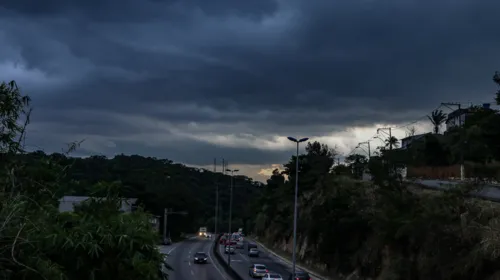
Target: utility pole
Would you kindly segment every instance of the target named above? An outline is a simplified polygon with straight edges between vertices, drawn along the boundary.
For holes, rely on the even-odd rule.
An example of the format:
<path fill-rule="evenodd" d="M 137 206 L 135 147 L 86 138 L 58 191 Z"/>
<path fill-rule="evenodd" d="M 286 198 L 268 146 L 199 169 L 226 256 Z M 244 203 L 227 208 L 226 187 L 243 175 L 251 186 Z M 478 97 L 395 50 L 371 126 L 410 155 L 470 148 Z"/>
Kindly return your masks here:
<path fill-rule="evenodd" d="M 377 129 L 377 133 L 378 135 L 379 131 L 381 131 L 387 134 L 385 131 L 388 130 L 389 142 L 388 140 L 389 144 L 390 150 L 392 150 L 392 128 L 390 127 L 387 128 L 379 128 Z"/>
<path fill-rule="evenodd" d="M 357 145 L 361 145 L 363 144 L 367 145 L 368 149 L 368 153 L 369 157 L 368 159 L 372 158 L 371 157 L 371 151 L 370 144 L 370 140 L 363 142 L 361 142 Z"/>
<path fill-rule="evenodd" d="M 464 134 L 465 130 L 462 126 L 462 117 L 465 113 L 465 111 L 463 115 L 462 112 L 461 103 L 453 102 L 444 102 L 440 104 L 454 110 L 449 106 L 456 106 L 458 109 L 458 120 L 459 124 L 458 124 L 460 132 L 460 177 L 462 181 L 465 179 L 464 157 L 464 150 L 465 136 Z"/>
<path fill-rule="evenodd" d="M 216 196 L 215 211 L 215 215 L 214 219 L 215 221 L 214 230 L 215 236 L 217 236 L 218 224 L 218 211 L 219 205 L 218 207 L 219 193 L 218 183 L 216 180 L 215 184 L 216 190 Z M 216 173 L 217 166 L 216 159 L 215 157 L 214 160 L 214 176 L 217 176 Z"/>
<path fill-rule="evenodd" d="M 229 219 L 228 232 L 230 237 L 229 241 L 231 242 L 232 236 L 232 231 L 231 227 L 232 219 L 232 211 L 233 197 L 234 177 L 234 173 L 240 171 L 237 169 L 232 169 L 234 170 L 228 169 L 225 170 L 228 172 L 230 172 L 231 176 L 230 185 L 230 200 L 229 215 Z M 231 252 L 229 248 L 228 257 L 228 266 L 231 266 Z M 231 246 L 230 244 L 229 242 L 229 246 Z"/>

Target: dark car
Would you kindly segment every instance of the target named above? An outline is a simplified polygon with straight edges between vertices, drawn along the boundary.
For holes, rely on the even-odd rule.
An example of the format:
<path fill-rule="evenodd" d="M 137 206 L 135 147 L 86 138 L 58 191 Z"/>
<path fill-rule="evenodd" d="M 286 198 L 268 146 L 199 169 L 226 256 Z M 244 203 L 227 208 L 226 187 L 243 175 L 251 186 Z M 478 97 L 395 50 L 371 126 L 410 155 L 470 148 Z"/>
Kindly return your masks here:
<path fill-rule="evenodd" d="M 257 244 L 253 243 L 248 243 L 247 246 L 247 250 L 250 251 L 250 249 L 255 248 L 257 248 Z"/>
<path fill-rule="evenodd" d="M 172 240 L 170 238 L 166 238 L 163 240 L 163 244 L 166 245 L 171 245 L 172 244 Z"/>
<path fill-rule="evenodd" d="M 310 276 L 307 272 L 303 271 L 296 271 L 296 277 L 297 278 L 293 279 L 291 273 L 289 276 L 288 280 L 312 280 Z"/>
<path fill-rule="evenodd" d="M 207 261 L 208 255 L 206 253 L 202 252 L 197 252 L 196 254 L 195 252 L 194 259 L 194 263 L 207 263 Z"/>

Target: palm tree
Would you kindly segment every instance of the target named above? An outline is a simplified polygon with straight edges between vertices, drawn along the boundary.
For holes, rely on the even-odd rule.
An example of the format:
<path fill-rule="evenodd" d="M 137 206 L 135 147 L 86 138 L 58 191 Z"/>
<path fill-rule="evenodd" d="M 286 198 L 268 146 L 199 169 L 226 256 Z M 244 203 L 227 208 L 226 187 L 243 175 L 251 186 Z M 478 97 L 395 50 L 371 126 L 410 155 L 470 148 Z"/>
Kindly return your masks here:
<path fill-rule="evenodd" d="M 386 147 L 389 147 L 391 150 L 394 146 L 395 147 L 397 148 L 399 145 L 399 141 L 396 137 L 392 136 L 391 137 L 386 139 L 385 142 Z"/>
<path fill-rule="evenodd" d="M 431 116 L 427 116 L 432 123 L 434 127 L 434 133 L 437 134 L 439 133 L 440 127 L 446 120 L 447 116 L 442 110 L 434 110 L 431 114 Z"/>

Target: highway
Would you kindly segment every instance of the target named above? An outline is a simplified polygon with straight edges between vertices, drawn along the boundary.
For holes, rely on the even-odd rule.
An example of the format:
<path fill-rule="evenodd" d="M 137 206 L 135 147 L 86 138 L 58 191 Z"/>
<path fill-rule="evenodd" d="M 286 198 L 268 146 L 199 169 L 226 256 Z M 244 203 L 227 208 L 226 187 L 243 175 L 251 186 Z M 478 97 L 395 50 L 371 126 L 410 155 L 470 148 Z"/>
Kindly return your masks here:
<path fill-rule="evenodd" d="M 174 271 L 168 271 L 169 276 L 169 280 L 230 280 L 221 267 L 217 264 L 211 248 L 214 241 L 211 239 L 199 238 L 195 237 L 169 246 L 160 246 L 160 251 L 169 255 L 167 258 L 167 263 L 173 267 Z M 195 252 L 206 252 L 209 256 L 207 264 L 194 264 L 193 260 Z"/>
<path fill-rule="evenodd" d="M 485 184 L 481 190 L 472 192 L 471 195 L 475 197 L 484 199 L 496 202 L 500 202 L 500 190 L 498 186 L 490 184 L 491 185 Z M 413 182 L 427 187 L 428 188 L 438 190 L 444 190 L 460 183 L 460 182 L 449 181 L 439 180 L 423 180 L 417 179 L 419 180 L 408 180 L 408 182 Z"/>
<path fill-rule="evenodd" d="M 287 280 L 291 273 L 291 269 L 287 267 L 287 265 L 283 263 L 278 259 L 269 253 L 259 246 L 260 256 L 258 257 L 248 257 L 247 252 L 247 241 L 244 241 L 245 244 L 244 249 L 236 249 L 236 253 L 233 255 L 231 255 L 231 265 L 234 270 L 244 279 L 253 279 L 249 275 L 249 267 L 253 264 L 262 264 L 266 266 L 270 272 L 275 272 L 281 275 L 283 279 Z M 219 250 L 224 258 L 224 259 L 227 264 L 227 256 L 224 252 L 224 245 L 219 245 Z"/>

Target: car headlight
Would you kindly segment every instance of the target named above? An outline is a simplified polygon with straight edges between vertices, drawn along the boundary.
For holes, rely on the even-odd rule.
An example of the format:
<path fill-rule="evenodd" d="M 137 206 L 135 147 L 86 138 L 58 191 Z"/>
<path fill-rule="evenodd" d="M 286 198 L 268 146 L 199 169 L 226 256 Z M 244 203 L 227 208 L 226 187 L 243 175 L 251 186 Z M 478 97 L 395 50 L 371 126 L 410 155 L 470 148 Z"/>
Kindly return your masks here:
<path fill-rule="evenodd" d="M 207 259 L 208 258 L 204 258 L 205 262 Z"/>
<path fill-rule="evenodd" d="M 198 258 L 195 258 L 195 260 L 198 260 Z"/>

